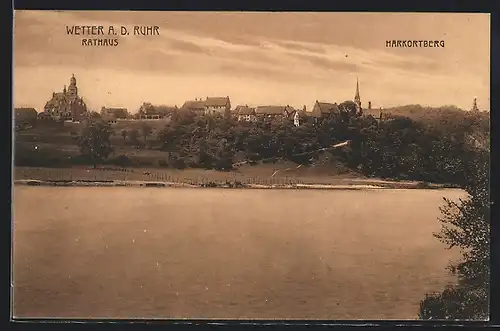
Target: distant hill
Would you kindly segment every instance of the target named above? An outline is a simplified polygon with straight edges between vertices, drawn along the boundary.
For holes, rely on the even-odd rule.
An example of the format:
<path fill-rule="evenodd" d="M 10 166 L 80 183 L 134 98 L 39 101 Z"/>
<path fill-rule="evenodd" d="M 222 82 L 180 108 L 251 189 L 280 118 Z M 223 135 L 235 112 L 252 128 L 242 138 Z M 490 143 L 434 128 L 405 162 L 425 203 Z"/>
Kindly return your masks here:
<path fill-rule="evenodd" d="M 395 116 L 402 116 L 407 117 L 415 121 L 436 126 L 463 125 L 464 123 L 471 124 L 481 127 L 483 130 L 489 127 L 489 121 L 490 113 L 485 111 L 477 112 L 466 111 L 455 106 L 427 107 L 419 105 L 403 105 L 405 106 L 400 106 L 388 108 L 382 110 L 378 109 L 367 110 L 363 110 L 364 114 L 379 117 L 381 111 L 384 116 L 392 117 Z"/>
<path fill-rule="evenodd" d="M 485 111 L 474 112 L 470 111 L 466 111 L 455 106 L 428 107 L 424 107 L 420 105 L 406 105 L 402 106 L 381 109 L 364 110 L 364 115 L 371 115 L 379 118 L 381 110 L 384 117 L 390 118 L 396 116 L 400 116 L 407 117 L 417 122 L 423 123 L 442 132 L 465 132 L 471 145 L 475 148 L 484 149 L 489 149 L 490 131 L 490 113 Z"/>
<path fill-rule="evenodd" d="M 410 118 L 417 121 L 433 121 L 439 119 L 456 116 L 462 117 L 468 114 L 475 114 L 480 117 L 484 117 L 489 118 L 489 112 L 481 112 L 473 113 L 452 105 L 437 107 L 426 107 L 416 104 L 418 105 L 407 105 L 388 108 L 382 110 L 378 109 L 366 110 L 365 108 L 363 111 L 366 115 L 379 116 L 380 112 L 396 116 L 402 116 Z"/>

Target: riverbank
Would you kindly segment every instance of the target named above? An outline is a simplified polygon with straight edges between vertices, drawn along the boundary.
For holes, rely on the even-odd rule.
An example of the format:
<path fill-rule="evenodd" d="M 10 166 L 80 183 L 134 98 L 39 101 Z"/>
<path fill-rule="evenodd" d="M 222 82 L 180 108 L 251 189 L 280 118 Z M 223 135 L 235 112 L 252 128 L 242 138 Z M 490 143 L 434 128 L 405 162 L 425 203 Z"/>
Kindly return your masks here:
<path fill-rule="evenodd" d="M 14 185 L 45 186 L 72 187 L 145 187 L 168 188 L 215 188 L 238 189 L 335 189 L 348 190 L 377 189 L 441 189 L 450 187 L 445 185 L 417 182 L 362 181 L 358 180 L 351 181 L 344 184 L 334 184 L 330 185 L 320 184 L 276 184 L 268 185 L 233 182 L 220 183 L 212 182 L 200 184 L 194 184 L 178 182 L 137 181 L 130 181 L 108 180 L 99 181 L 87 180 L 44 180 L 24 179 L 22 180 L 14 180 Z"/>
<path fill-rule="evenodd" d="M 452 186 L 413 181 L 393 181 L 374 178 L 368 178 L 351 174 L 346 175 L 312 174 L 300 174 L 280 173 L 273 175 L 276 171 L 274 168 L 250 167 L 231 172 L 220 172 L 211 170 L 195 169 L 178 170 L 168 169 L 122 168 L 44 168 L 16 167 L 14 173 L 14 184 L 38 186 L 99 186 L 187 188 L 225 188 L 272 189 L 391 189 L 431 189 L 448 188 Z"/>

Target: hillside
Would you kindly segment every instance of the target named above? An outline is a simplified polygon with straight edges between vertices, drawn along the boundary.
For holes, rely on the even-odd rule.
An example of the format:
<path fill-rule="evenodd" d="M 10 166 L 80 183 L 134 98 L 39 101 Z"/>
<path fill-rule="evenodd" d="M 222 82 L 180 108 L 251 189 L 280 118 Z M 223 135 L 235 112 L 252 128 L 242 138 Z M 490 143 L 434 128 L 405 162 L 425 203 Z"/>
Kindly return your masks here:
<path fill-rule="evenodd" d="M 455 106 L 427 107 L 419 105 L 405 105 L 403 106 L 399 106 L 383 109 L 382 113 L 386 115 L 399 116 L 404 116 L 416 121 L 425 122 L 427 124 L 431 122 L 436 122 L 455 121 L 458 119 L 474 116 L 483 121 L 489 121 L 490 112 L 477 112 L 473 113 L 469 111 L 466 111 Z M 379 117 L 381 110 L 379 109 L 374 109 L 370 110 L 363 110 L 364 114 Z"/>

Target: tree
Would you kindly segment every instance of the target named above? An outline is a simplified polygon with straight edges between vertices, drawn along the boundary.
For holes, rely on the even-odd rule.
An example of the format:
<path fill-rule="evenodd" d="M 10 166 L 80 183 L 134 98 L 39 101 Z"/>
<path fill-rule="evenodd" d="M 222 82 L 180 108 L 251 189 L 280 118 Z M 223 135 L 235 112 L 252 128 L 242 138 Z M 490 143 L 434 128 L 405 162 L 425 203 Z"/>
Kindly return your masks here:
<path fill-rule="evenodd" d="M 126 139 L 128 134 L 127 130 L 123 129 L 121 132 L 121 134 L 124 140 Z"/>
<path fill-rule="evenodd" d="M 94 166 L 95 169 L 98 162 L 104 161 L 112 153 L 113 149 L 110 142 L 110 138 L 113 132 L 108 124 L 100 121 L 88 121 L 83 128 L 80 135 L 77 140 L 77 144 L 80 148 L 82 155 L 90 160 Z"/>
<path fill-rule="evenodd" d="M 142 135 L 144 139 L 144 143 L 147 144 L 147 137 L 151 134 L 151 130 L 152 130 L 151 126 L 147 124 L 143 124 L 140 128 L 141 132 L 141 136 Z"/>
<path fill-rule="evenodd" d="M 433 235 L 451 248 L 458 247 L 462 254 L 462 259 L 456 263 L 450 265 L 449 270 L 458 277 L 458 283 L 454 286 L 448 286 L 442 293 L 427 295 L 425 299 L 421 301 L 419 317 L 423 319 L 487 319 L 489 315 L 490 267 L 490 209 L 489 186 L 489 157 L 488 152 L 478 153 L 474 163 L 468 165 L 474 168 L 470 171 L 476 175 L 467 178 L 465 188 L 470 195 L 467 199 L 456 202 L 445 199 L 446 204 L 442 209 L 442 231 Z"/>
<path fill-rule="evenodd" d="M 132 144 L 137 145 L 138 143 L 139 132 L 135 129 L 133 129 L 128 132 L 128 137 Z"/>

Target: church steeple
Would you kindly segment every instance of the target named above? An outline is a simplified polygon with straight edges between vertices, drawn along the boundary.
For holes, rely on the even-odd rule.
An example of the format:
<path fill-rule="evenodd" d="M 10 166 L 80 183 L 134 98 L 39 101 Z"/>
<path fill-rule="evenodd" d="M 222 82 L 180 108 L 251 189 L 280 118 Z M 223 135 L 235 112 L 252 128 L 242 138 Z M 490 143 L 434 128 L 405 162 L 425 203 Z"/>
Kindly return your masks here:
<path fill-rule="evenodd" d="M 479 110 L 477 104 L 477 98 L 474 98 L 473 103 L 472 111 L 477 111 Z"/>
<path fill-rule="evenodd" d="M 356 104 L 358 108 L 358 110 L 361 109 L 361 102 L 359 88 L 359 81 L 357 76 L 356 88 L 356 92 L 355 94 L 354 101 Z"/>

